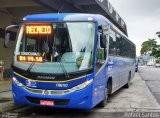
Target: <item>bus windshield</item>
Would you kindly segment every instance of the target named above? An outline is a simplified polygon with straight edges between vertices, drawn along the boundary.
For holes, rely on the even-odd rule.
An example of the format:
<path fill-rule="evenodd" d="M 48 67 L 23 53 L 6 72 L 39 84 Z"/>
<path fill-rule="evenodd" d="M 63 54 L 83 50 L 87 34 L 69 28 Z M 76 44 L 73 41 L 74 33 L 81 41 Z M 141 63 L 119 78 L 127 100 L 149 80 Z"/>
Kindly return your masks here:
<path fill-rule="evenodd" d="M 95 30 L 95 23 L 91 22 L 62 22 L 60 23 L 26 23 L 22 25 L 18 38 L 15 52 L 14 61 L 13 65 L 21 69 L 26 70 L 30 68 L 30 72 L 43 73 L 64 73 L 64 68 L 67 73 L 80 71 L 89 69 L 93 67 L 93 52 L 94 48 Z M 34 64 L 31 69 L 30 66 L 34 63 Z"/>

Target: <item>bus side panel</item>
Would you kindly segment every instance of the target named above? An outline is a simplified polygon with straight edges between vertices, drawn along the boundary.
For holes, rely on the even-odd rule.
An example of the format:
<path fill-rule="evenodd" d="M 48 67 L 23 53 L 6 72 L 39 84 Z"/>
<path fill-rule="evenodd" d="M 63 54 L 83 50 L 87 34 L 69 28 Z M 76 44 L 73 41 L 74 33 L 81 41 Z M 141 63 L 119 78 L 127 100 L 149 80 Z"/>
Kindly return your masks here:
<path fill-rule="evenodd" d="M 119 80 L 120 74 L 119 76 L 120 72 L 120 68 L 121 70 L 119 63 L 119 62 L 115 56 L 109 56 L 108 61 L 108 74 L 110 78 L 111 76 L 112 80 L 112 92 L 110 93 L 113 93 L 116 89 L 117 91 L 117 89 L 119 86 Z"/>
<path fill-rule="evenodd" d="M 111 76 L 112 80 L 112 89 L 111 94 L 113 90 L 114 91 L 118 89 L 119 85 L 118 77 L 120 76 L 118 74 L 119 70 L 117 69 L 121 69 L 117 66 L 117 62 L 115 61 L 117 61 L 115 57 L 109 57 L 108 62 L 106 61 L 105 63 L 98 72 L 95 77 L 94 82 L 94 86 L 93 86 L 94 88 L 93 93 L 94 91 L 93 96 L 94 94 L 93 99 L 93 103 L 94 107 L 96 105 L 104 99 L 105 95 L 105 89 L 107 85 L 108 80 Z"/>
<path fill-rule="evenodd" d="M 127 83 L 128 79 L 129 71 L 130 70 L 129 67 L 128 59 L 121 57 L 116 57 L 118 70 L 119 70 L 117 74 L 118 74 L 118 80 L 119 86 L 116 88 L 119 89 L 120 88 Z"/>
<path fill-rule="evenodd" d="M 114 65 L 110 73 L 114 73 L 111 75 L 114 75 L 113 80 L 113 89 L 112 93 L 116 91 L 126 84 L 128 81 L 129 74 L 131 73 L 131 80 L 134 76 L 135 72 L 134 59 L 129 59 L 129 58 L 114 56 L 116 57 L 109 57 L 110 60 L 113 60 L 113 65 Z"/>
<path fill-rule="evenodd" d="M 106 68 L 107 70 L 107 64 L 104 64 L 96 75 L 94 79 L 93 88 L 93 108 L 95 106 L 104 99 L 105 89 L 106 84 L 107 80 L 108 76 L 107 78 L 107 73 Z"/>

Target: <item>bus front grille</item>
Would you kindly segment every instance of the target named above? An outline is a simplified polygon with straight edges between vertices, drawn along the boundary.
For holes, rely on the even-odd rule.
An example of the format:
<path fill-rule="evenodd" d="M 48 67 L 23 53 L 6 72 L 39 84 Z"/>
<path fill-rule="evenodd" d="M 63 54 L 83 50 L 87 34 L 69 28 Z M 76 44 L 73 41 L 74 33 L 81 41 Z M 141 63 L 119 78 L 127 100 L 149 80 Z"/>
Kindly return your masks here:
<path fill-rule="evenodd" d="M 48 91 L 48 95 L 63 95 L 73 92 L 69 89 L 65 90 L 46 90 Z M 31 88 L 24 86 L 26 87 L 22 87 L 29 92 L 36 94 L 44 94 L 44 91 L 47 91 L 42 89 L 37 89 Z"/>
<path fill-rule="evenodd" d="M 26 97 L 29 102 L 32 103 L 36 104 L 40 104 L 40 100 L 49 100 L 54 101 L 54 105 L 68 105 L 69 103 L 69 99 L 52 99 L 40 98 L 30 97 Z"/>

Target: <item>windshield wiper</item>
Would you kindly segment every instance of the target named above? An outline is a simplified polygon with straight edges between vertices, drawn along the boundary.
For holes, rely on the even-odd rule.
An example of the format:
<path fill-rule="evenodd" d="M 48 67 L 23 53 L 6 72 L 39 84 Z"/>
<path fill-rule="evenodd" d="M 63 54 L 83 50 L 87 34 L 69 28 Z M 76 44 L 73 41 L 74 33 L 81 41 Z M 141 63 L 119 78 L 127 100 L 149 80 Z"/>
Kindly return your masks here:
<path fill-rule="evenodd" d="M 63 63 L 59 57 L 58 59 L 60 63 L 61 69 L 62 67 L 63 73 L 64 73 L 66 78 L 70 78 L 70 77 L 66 69 L 65 68 Z"/>
<path fill-rule="evenodd" d="M 30 71 L 34 65 L 35 63 L 36 62 L 32 62 L 29 66 L 27 70 L 28 73 L 30 73 Z"/>
<path fill-rule="evenodd" d="M 57 57 L 58 61 L 59 60 L 61 68 L 62 68 L 63 73 L 64 73 L 66 78 L 70 78 L 70 77 L 67 71 L 64 66 L 63 62 L 61 60 L 58 56 L 59 55 L 56 48 L 55 43 L 56 45 L 56 39 L 54 38 L 53 42 L 53 46 L 52 46 L 54 58 Z M 56 37 L 56 34 L 55 35 Z"/>

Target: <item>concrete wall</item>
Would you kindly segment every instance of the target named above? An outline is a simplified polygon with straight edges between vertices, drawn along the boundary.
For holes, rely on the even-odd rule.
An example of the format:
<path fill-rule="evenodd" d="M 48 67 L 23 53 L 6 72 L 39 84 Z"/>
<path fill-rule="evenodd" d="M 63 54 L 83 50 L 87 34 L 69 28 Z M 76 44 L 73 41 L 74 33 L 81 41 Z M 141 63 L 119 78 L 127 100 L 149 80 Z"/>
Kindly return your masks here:
<path fill-rule="evenodd" d="M 12 16 L 8 14 L 2 13 L 0 11 L 0 18 L 1 16 L 0 21 L 0 28 L 5 28 L 6 26 L 11 24 Z"/>
<path fill-rule="evenodd" d="M 0 60 L 3 60 L 5 65 L 5 68 L 10 68 L 10 67 L 12 60 L 14 50 L 15 42 L 14 41 L 10 41 L 9 48 L 5 48 L 3 47 L 4 39 L 5 38 L 0 38 Z M 8 14 L 2 13 L 0 13 L 0 18 L 1 16 L 0 21 L 0 28 L 6 29 L 5 28 L 5 27 L 11 24 L 12 16 Z M 1 35 L 0 37 L 2 37 Z"/>
<path fill-rule="evenodd" d="M 15 43 L 14 41 L 10 41 L 9 47 L 8 48 L 4 48 L 3 45 L 3 40 L 4 39 L 0 38 L 0 60 L 3 60 L 5 65 L 5 68 L 10 68 L 10 67 L 12 60 L 14 51 Z"/>
<path fill-rule="evenodd" d="M 6 26 L 16 23 L 18 23 L 22 20 L 23 16 L 25 16 L 29 14 L 45 13 L 52 12 L 54 11 L 48 10 L 50 9 L 44 7 L 37 3 L 32 0 L 0 0 L 0 28 L 5 29 Z M 3 36 L 0 36 L 0 60 L 4 60 L 6 69 L 7 68 L 9 68 L 12 60 L 14 49 L 14 43 L 16 42 L 10 41 L 10 45 L 9 48 L 5 49 L 3 46 Z M 0 35 L 2 34 L 1 32 Z"/>

